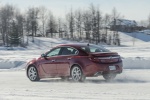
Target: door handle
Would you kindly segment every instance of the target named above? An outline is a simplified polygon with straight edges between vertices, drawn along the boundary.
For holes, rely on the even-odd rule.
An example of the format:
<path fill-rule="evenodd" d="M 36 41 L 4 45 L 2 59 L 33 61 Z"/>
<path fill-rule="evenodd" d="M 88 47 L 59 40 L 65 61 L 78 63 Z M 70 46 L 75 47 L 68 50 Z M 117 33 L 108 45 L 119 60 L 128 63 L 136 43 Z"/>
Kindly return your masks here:
<path fill-rule="evenodd" d="M 52 60 L 52 62 L 55 62 L 55 60 Z"/>
<path fill-rule="evenodd" d="M 71 58 L 66 58 L 69 60 L 71 60 Z"/>

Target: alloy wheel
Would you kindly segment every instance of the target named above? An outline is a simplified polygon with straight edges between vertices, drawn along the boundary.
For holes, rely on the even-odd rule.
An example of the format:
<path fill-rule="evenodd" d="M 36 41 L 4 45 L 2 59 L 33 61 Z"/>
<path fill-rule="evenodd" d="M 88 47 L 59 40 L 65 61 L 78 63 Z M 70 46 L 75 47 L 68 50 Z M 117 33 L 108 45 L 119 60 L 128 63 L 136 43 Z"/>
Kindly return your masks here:
<path fill-rule="evenodd" d="M 32 66 L 33 67 L 29 67 L 28 72 L 28 76 L 31 81 L 38 81 L 39 80 L 38 73 L 36 68 Z"/>
<path fill-rule="evenodd" d="M 71 71 L 71 74 L 73 81 L 79 82 L 77 81 L 84 81 L 85 79 L 85 78 L 82 73 L 81 69 L 77 66 L 74 66 Z"/>

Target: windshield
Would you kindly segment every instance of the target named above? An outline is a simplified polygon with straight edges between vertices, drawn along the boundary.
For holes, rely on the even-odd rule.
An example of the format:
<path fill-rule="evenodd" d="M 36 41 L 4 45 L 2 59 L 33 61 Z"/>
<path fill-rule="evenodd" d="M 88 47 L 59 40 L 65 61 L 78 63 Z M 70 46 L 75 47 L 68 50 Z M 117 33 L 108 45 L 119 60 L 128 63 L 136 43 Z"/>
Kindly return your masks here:
<path fill-rule="evenodd" d="M 101 52 L 111 52 L 103 47 L 94 45 L 90 45 L 88 46 L 82 46 L 81 49 L 88 53 Z"/>

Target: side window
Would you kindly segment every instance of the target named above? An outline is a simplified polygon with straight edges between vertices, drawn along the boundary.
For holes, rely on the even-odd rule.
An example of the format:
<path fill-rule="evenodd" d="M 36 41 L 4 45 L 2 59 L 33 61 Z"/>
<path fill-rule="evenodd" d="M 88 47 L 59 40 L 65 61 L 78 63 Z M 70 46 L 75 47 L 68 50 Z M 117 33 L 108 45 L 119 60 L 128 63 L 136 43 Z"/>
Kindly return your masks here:
<path fill-rule="evenodd" d="M 74 55 L 78 54 L 78 51 L 76 49 L 72 48 L 68 48 L 69 51 L 71 51 L 71 54 Z"/>
<path fill-rule="evenodd" d="M 61 55 L 73 55 L 78 54 L 78 51 L 76 49 L 68 47 L 64 47 L 62 51 Z"/>
<path fill-rule="evenodd" d="M 90 53 L 91 52 L 89 47 L 82 47 L 80 48 L 88 53 Z"/>
<path fill-rule="evenodd" d="M 99 48 L 92 47 L 90 48 L 91 52 L 101 52 L 103 51 Z"/>
<path fill-rule="evenodd" d="M 94 47 L 91 46 L 90 48 L 91 52 L 105 52 L 104 49 L 100 48 Z"/>
<path fill-rule="evenodd" d="M 86 47 L 82 47 L 80 48 L 88 53 L 101 52 L 110 52 L 110 51 L 102 47 L 92 46 L 84 46 Z"/>
<path fill-rule="evenodd" d="M 47 57 L 54 56 L 55 56 L 59 55 L 61 48 L 57 48 L 55 49 L 54 49 L 48 53 L 47 52 Z"/>

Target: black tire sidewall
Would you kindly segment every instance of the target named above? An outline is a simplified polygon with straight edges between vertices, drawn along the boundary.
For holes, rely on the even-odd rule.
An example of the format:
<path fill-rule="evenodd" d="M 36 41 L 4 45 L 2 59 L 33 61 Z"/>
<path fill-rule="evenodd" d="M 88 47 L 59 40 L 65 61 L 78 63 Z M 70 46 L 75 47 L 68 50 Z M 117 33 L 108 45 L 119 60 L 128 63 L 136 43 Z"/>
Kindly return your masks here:
<path fill-rule="evenodd" d="M 103 76 L 105 80 L 113 80 L 116 76 L 118 74 L 114 73 L 109 73 L 111 74 L 104 74 Z"/>

